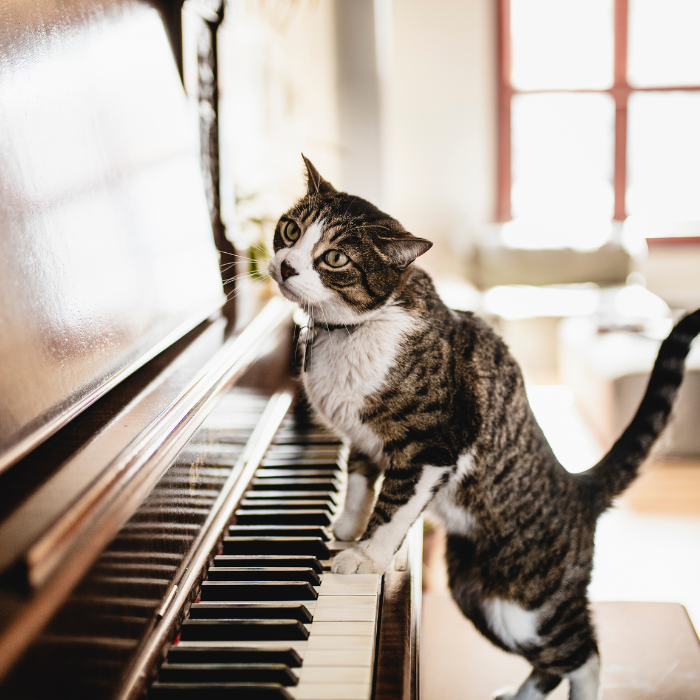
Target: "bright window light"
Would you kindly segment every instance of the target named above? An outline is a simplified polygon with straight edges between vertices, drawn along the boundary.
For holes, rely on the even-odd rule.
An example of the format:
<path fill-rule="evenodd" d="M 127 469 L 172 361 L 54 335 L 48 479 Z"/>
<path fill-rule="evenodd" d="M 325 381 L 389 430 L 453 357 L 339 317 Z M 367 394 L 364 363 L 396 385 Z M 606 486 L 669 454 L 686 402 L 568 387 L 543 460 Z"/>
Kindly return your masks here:
<path fill-rule="evenodd" d="M 638 87 L 655 87 L 692 85 L 700 83 L 700 2 L 696 0 L 629 0 L 628 78 L 631 84 Z"/>
<path fill-rule="evenodd" d="M 627 206 L 629 214 L 646 218 L 670 221 L 700 221 L 700 91 L 686 91 L 633 93 L 629 101 L 629 141 Z"/>
<path fill-rule="evenodd" d="M 613 84 L 613 59 L 612 0 L 511 0 L 511 26 L 513 59 L 511 79 L 514 87 L 521 90 L 552 89 L 605 89 Z"/>
<path fill-rule="evenodd" d="M 515 95 L 512 104 L 512 120 L 513 176 L 512 197 L 514 218 L 546 218 L 561 221 L 576 218 L 588 221 L 610 220 L 613 210 L 613 191 L 612 178 L 613 164 L 614 102 L 608 94 L 580 94 L 567 93 Z"/>

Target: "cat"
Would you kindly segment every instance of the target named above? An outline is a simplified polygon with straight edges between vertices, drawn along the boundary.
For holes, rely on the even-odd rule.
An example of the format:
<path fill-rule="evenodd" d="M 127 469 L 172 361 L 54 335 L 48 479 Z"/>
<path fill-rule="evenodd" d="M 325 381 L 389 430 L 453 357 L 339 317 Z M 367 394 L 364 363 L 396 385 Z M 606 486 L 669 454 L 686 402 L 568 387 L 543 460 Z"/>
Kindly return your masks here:
<path fill-rule="evenodd" d="M 585 473 L 569 474 L 556 459 L 528 404 L 521 371 L 502 340 L 485 321 L 470 313 L 451 310 L 442 303 L 429 276 L 412 263 L 433 244 L 404 230 L 400 223 L 360 197 L 338 192 L 305 157 L 308 192 L 280 218 L 274 233 L 274 254 L 268 269 L 283 295 L 299 304 L 309 315 L 302 382 L 308 399 L 317 416 L 351 443 L 345 509 L 333 526 L 336 538 L 360 542 L 336 555 L 331 570 L 343 574 L 384 572 L 410 527 L 426 508 L 443 522 L 447 535 L 448 580 L 454 600 L 479 631 L 500 648 L 525 656 L 534 669 L 518 690 L 501 694 L 499 699 L 540 700 L 566 678 L 570 679 L 570 700 L 594 700 L 599 694 L 600 660 L 587 599 L 597 518 L 631 482 L 665 424 L 684 372 L 684 359 L 700 326 L 700 309 L 681 320 L 661 346 L 644 399 L 632 423 L 599 463 Z M 375 484 L 384 477 L 375 501 Z"/>

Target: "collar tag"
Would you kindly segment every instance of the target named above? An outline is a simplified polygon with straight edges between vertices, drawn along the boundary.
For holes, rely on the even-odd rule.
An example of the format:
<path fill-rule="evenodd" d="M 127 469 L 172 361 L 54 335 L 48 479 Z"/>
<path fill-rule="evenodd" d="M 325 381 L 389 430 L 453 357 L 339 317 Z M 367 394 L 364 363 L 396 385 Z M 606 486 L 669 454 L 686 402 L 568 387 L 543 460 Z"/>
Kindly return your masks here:
<path fill-rule="evenodd" d="M 306 328 L 306 333 L 304 347 L 304 354 L 302 371 L 307 373 L 310 367 L 312 350 L 315 333 L 314 323 L 313 319 L 309 319 L 309 324 Z"/>

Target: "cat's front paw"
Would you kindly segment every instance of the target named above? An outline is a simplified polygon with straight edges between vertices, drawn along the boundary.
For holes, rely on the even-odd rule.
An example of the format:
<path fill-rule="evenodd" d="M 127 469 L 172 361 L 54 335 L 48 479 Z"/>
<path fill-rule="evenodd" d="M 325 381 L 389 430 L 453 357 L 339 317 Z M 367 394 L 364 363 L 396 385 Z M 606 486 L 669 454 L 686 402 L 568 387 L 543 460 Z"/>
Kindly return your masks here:
<path fill-rule="evenodd" d="M 492 696 L 493 700 L 516 700 L 518 691 L 518 689 L 512 686 L 508 686 L 499 690 Z"/>
<path fill-rule="evenodd" d="M 335 557 L 331 569 L 332 573 L 345 574 L 351 574 L 382 573 L 385 569 L 358 548 L 354 547 L 340 552 Z"/>
<path fill-rule="evenodd" d="M 332 526 L 333 533 L 336 539 L 343 541 L 350 541 L 358 539 L 365 529 L 365 525 L 361 523 L 358 514 L 354 514 L 344 510 Z"/>

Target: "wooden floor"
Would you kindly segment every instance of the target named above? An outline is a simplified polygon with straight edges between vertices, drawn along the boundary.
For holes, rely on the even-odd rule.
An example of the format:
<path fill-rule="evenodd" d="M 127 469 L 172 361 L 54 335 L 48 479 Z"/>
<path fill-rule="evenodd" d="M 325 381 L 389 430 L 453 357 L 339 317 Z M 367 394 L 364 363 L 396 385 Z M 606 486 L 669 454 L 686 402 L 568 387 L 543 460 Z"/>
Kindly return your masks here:
<path fill-rule="evenodd" d="M 632 512 L 677 516 L 687 516 L 700 519 L 700 460 L 683 459 L 670 461 L 655 461 L 645 466 L 640 477 L 633 484 L 625 495 L 621 505 Z"/>

